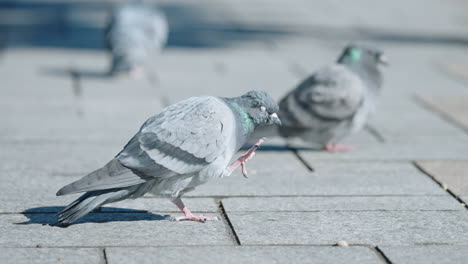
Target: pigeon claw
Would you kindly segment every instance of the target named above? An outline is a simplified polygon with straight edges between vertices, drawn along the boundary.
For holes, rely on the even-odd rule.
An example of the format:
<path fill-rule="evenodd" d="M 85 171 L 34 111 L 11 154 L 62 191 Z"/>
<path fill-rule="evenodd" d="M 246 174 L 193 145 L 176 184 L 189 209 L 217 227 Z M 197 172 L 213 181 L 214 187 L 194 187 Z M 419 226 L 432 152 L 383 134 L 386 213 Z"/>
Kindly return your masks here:
<path fill-rule="evenodd" d="M 207 221 L 215 221 L 219 219 L 215 216 L 194 215 L 192 215 L 192 214 L 190 215 L 186 215 L 178 217 L 175 217 L 174 221 L 192 221 L 204 223 Z"/>
<path fill-rule="evenodd" d="M 265 140 L 265 138 L 261 138 L 248 150 L 241 156 L 236 160 L 227 168 L 225 176 L 226 175 L 230 176 L 229 175 L 240 165 L 242 169 L 242 173 L 245 178 L 249 178 L 247 176 L 246 162 L 251 159 L 255 156 L 255 152 Z"/>

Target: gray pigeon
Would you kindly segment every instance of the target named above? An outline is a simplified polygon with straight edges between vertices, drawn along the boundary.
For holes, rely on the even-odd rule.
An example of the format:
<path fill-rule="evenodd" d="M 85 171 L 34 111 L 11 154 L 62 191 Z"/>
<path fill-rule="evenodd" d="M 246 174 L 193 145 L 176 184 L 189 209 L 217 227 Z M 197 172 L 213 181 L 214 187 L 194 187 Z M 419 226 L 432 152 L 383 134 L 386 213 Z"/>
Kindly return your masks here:
<path fill-rule="evenodd" d="M 142 1 L 135 1 L 118 6 L 113 12 L 105 31 L 106 44 L 112 56 L 111 68 L 109 72 L 111 75 L 122 72 L 127 72 L 132 76 L 137 78 L 142 75 L 146 65 L 160 53 L 167 41 L 168 35 L 168 23 L 164 14 L 153 5 Z"/>
<path fill-rule="evenodd" d="M 120 153 L 103 167 L 64 187 L 57 192 L 57 196 L 83 192 L 87 192 L 59 213 L 59 223 L 67 225 L 77 220 L 102 205 L 130 198 L 140 197 L 148 192 L 157 195 L 170 198 L 185 215 L 175 220 L 207 221 L 216 219 L 212 217 L 194 215 L 186 208 L 181 199 L 183 194 L 215 177 L 221 177 L 229 175 L 240 165 L 244 174 L 246 161 L 252 157 L 256 148 L 264 141 L 260 141 L 229 166 L 229 163 L 233 156 L 245 143 L 257 126 L 264 125 L 281 124 L 277 115 L 278 105 L 267 93 L 259 91 L 251 91 L 239 97 L 225 98 L 208 96 L 191 98 L 172 105 L 147 120 L 136 134 L 127 144 Z"/>
<path fill-rule="evenodd" d="M 286 138 L 298 138 L 312 147 L 316 147 L 331 151 L 347 151 L 349 147 L 337 143 L 346 136 L 362 129 L 368 119 L 369 114 L 374 111 L 376 100 L 380 92 L 382 84 L 382 75 L 378 68 L 379 64 L 386 62 L 382 52 L 374 47 L 362 44 L 351 44 L 346 47 L 336 64 L 322 68 L 304 80 L 293 90 L 286 95 L 279 103 L 280 109 L 278 114 L 283 123 L 278 129 L 279 134 Z"/>

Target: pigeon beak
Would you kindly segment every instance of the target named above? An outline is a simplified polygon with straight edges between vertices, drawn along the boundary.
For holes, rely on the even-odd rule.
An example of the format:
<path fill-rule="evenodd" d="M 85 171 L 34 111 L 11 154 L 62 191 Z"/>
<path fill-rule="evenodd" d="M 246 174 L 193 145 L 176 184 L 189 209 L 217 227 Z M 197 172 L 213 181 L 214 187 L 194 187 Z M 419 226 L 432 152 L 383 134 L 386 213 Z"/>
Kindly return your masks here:
<path fill-rule="evenodd" d="M 383 65 L 386 66 L 388 66 L 389 65 L 387 57 L 384 55 L 382 54 L 378 56 L 378 62 Z"/>
<path fill-rule="evenodd" d="M 271 124 L 275 124 L 280 126 L 282 125 L 281 121 L 276 113 L 273 113 L 269 115 L 269 123 Z"/>

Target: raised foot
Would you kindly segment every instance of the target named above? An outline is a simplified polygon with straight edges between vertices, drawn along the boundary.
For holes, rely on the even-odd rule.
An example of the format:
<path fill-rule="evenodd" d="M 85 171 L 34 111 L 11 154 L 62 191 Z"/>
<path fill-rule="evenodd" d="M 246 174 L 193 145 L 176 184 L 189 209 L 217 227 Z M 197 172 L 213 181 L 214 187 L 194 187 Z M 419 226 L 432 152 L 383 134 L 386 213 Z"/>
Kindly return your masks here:
<path fill-rule="evenodd" d="M 255 152 L 265 140 L 265 138 L 261 138 L 248 150 L 241 156 L 228 167 L 228 171 L 227 175 L 229 175 L 239 166 L 241 166 L 243 176 L 247 178 L 247 175 L 246 162 L 251 159 L 255 156 Z"/>
<path fill-rule="evenodd" d="M 329 152 L 347 152 L 353 150 L 353 147 L 347 145 L 335 144 L 328 144 L 330 145 L 326 145 L 324 149 Z"/>
<path fill-rule="evenodd" d="M 174 220 L 177 221 L 192 221 L 201 222 L 203 223 L 207 221 L 214 221 L 219 220 L 216 216 L 212 216 L 196 215 L 186 215 L 184 216 L 175 217 Z"/>

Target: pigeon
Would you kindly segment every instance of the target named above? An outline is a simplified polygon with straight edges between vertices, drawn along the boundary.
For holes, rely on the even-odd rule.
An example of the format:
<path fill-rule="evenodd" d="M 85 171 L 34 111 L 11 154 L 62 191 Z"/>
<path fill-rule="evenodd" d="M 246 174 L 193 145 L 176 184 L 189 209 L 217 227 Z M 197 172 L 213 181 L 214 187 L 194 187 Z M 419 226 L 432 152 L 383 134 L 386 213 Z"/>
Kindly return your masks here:
<path fill-rule="evenodd" d="M 142 1 L 135 1 L 118 6 L 113 12 L 109 22 L 105 30 L 106 45 L 112 56 L 112 59 L 109 74 L 113 75 L 117 73 L 126 72 L 135 78 L 139 78 L 143 75 L 145 66 L 150 60 L 155 58 L 161 51 L 167 42 L 169 29 L 168 23 L 164 14 L 154 6 L 141 0 Z"/>
<path fill-rule="evenodd" d="M 135 199 L 147 193 L 169 198 L 185 215 L 174 220 L 187 220 L 203 222 L 207 220 L 216 220 L 216 218 L 200 215 L 193 215 L 180 199 L 183 194 L 215 177 L 229 176 L 240 165 L 245 177 L 247 173 L 245 163 L 254 156 L 256 150 L 264 140 L 261 139 L 234 162 L 228 165 L 233 156 L 246 142 L 258 126 L 267 125 L 280 125 L 282 121 L 277 117 L 278 105 L 265 91 L 251 91 L 241 96 L 232 98 L 208 96 L 193 97 L 169 106 L 147 120 L 119 153 L 103 167 L 92 172 L 81 179 L 63 187 L 57 192 L 57 196 L 75 193 L 86 192 L 61 211 L 58 218 L 59 224 L 67 226 L 102 205 L 130 198 Z"/>
<path fill-rule="evenodd" d="M 343 51 L 336 64 L 324 67 L 320 69 L 304 80 L 293 90 L 280 100 L 278 115 L 284 125 L 274 128 L 264 128 L 270 132 L 257 131 L 266 135 L 277 134 L 291 141 L 297 137 L 308 146 L 333 152 L 351 150 L 349 146 L 337 144 L 343 138 L 362 129 L 368 120 L 369 115 L 374 111 L 376 101 L 380 93 L 383 80 L 378 64 L 387 64 L 383 52 L 376 48 L 365 44 L 349 44 Z"/>

